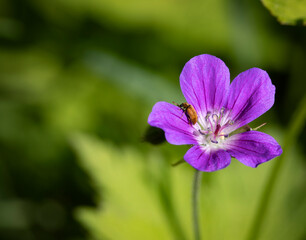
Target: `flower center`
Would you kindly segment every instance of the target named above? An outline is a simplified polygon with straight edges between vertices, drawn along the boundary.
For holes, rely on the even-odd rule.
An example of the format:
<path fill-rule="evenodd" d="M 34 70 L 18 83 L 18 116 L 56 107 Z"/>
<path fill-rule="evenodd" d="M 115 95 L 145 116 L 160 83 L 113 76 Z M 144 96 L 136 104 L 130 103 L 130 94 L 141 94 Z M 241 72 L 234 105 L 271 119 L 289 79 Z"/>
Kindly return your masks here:
<path fill-rule="evenodd" d="M 197 136 L 199 144 L 201 145 L 208 146 L 206 145 L 216 146 L 224 141 L 229 135 L 229 134 L 226 130 L 227 127 L 233 125 L 233 121 L 229 118 L 229 113 L 231 112 L 225 109 L 226 108 L 221 108 L 220 112 L 216 111 L 212 112 L 214 113 L 208 112 L 204 118 L 200 118 L 198 123 L 200 127 L 198 130 L 193 133 Z"/>

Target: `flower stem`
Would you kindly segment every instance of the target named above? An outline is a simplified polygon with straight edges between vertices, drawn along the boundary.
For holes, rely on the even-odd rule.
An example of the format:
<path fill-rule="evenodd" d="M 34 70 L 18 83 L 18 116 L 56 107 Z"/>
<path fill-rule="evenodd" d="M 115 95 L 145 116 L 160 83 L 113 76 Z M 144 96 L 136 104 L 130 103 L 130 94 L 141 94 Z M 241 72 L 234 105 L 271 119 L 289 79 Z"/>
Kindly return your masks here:
<path fill-rule="evenodd" d="M 306 97 L 304 97 L 301 102 L 294 115 L 292 119 L 290 127 L 287 132 L 285 136 L 285 140 L 283 146 L 283 154 L 279 157 L 272 170 L 268 179 L 260 200 L 259 205 L 254 217 L 249 234 L 247 240 L 256 240 L 259 236 L 269 207 L 271 202 L 271 200 L 276 183 L 281 171 L 282 167 L 284 164 L 284 159 L 286 159 L 288 155 L 289 150 L 294 144 L 299 134 L 305 123 L 306 113 Z"/>
<path fill-rule="evenodd" d="M 193 222 L 194 238 L 195 240 L 199 240 L 201 239 L 199 225 L 199 211 L 198 202 L 200 190 L 201 180 L 202 172 L 197 170 L 196 169 L 193 182 L 192 195 L 192 212 Z"/>

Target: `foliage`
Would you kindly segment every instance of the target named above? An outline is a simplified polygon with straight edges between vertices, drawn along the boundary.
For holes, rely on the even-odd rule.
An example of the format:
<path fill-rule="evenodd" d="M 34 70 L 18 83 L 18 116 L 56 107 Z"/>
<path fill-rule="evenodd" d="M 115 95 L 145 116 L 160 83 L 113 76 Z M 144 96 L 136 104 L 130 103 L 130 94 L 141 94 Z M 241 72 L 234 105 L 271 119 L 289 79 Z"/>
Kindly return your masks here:
<path fill-rule="evenodd" d="M 94 137 L 82 134 L 72 136 L 72 142 L 79 156 L 81 163 L 90 174 L 99 193 L 98 203 L 98 209 L 88 208 L 81 208 L 76 212 L 77 216 L 91 231 L 93 239 L 143 239 L 143 235 L 148 239 L 192 239 L 191 228 L 191 184 L 193 172 L 187 164 L 174 167 L 165 164 L 165 160 L 158 150 L 144 154 L 129 146 L 118 147 Z M 234 158 L 232 165 L 225 170 L 212 173 L 212 181 L 208 181 L 204 176 L 201 200 L 201 227 L 204 237 L 208 239 L 244 239 L 246 235 L 261 191 L 270 170 L 276 162 L 269 162 L 267 166 L 254 169 L 242 166 Z M 299 182 L 303 178 L 304 170 L 300 167 L 302 162 L 298 160 L 299 156 L 289 156 L 296 161 L 286 162 L 286 169 L 278 184 L 274 198 L 283 200 L 274 202 L 265 225 L 264 232 L 260 239 L 300 239 L 304 232 L 306 200 L 297 203 L 295 198 L 302 187 Z M 285 206 L 291 201 L 291 210 Z M 165 187 L 163 196 L 161 192 L 161 186 Z M 170 213 L 171 209 L 175 209 L 175 214 Z"/>
<path fill-rule="evenodd" d="M 285 0 L 262 0 L 263 4 L 271 11 L 272 15 L 276 16 L 279 21 L 283 24 L 296 25 L 301 24 L 306 25 L 306 1 L 304 0 L 289 0 L 291 1 Z"/>

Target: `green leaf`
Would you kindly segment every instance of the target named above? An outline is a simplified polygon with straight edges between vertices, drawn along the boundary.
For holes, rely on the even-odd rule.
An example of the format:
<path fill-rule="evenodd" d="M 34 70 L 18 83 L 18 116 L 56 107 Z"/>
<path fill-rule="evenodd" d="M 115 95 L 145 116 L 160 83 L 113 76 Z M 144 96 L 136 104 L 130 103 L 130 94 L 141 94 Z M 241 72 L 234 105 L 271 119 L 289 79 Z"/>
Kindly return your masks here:
<path fill-rule="evenodd" d="M 81 156 L 82 162 L 91 174 L 99 192 L 103 195 L 103 203 L 100 198 L 100 210 L 86 208 L 80 209 L 77 214 L 82 221 L 91 229 L 95 239 L 101 239 L 101 235 L 109 239 L 143 239 L 143 235 L 147 239 L 171 239 L 171 233 L 165 218 L 161 211 L 161 207 L 160 202 L 156 193 L 156 184 L 146 175 L 147 171 L 144 164 L 142 163 L 143 159 L 139 153 L 130 148 L 119 149 L 110 144 L 104 143 L 92 138 L 77 137 L 74 142 L 77 149 Z"/>
<path fill-rule="evenodd" d="M 191 209 L 191 188 L 194 170 L 187 163 L 174 167 L 168 165 L 164 155 L 156 149 L 148 154 L 143 154 L 136 148 L 127 146 L 121 147 L 105 142 L 95 137 L 82 134 L 73 135 L 72 142 L 73 146 L 77 153 L 81 164 L 91 177 L 99 196 L 97 208 L 81 207 L 76 212 L 76 216 L 89 230 L 93 239 L 105 239 L 128 240 L 149 239 L 168 240 L 172 239 L 183 240 L 193 239 L 192 232 Z M 203 173 L 203 177 L 200 201 L 200 227 L 204 239 L 244 239 L 249 228 L 250 221 L 255 212 L 258 198 L 266 181 L 267 175 L 278 159 L 277 158 L 254 169 L 245 166 L 234 159 L 229 167 L 220 171 L 209 173 Z M 271 207 L 261 239 L 301 239 L 306 219 L 306 199 L 300 198 L 299 194 L 304 188 L 301 180 L 304 174 L 299 155 L 294 152 L 288 156 L 285 170 L 278 183 Z M 272 136 L 278 136 L 277 132 L 273 132 Z M 294 202 L 289 209 L 288 203 Z"/>
<path fill-rule="evenodd" d="M 292 25 L 301 24 L 306 25 L 306 0 L 262 0 L 263 3 L 266 8 L 270 11 L 272 15 L 276 17 L 280 23 L 288 25 Z"/>

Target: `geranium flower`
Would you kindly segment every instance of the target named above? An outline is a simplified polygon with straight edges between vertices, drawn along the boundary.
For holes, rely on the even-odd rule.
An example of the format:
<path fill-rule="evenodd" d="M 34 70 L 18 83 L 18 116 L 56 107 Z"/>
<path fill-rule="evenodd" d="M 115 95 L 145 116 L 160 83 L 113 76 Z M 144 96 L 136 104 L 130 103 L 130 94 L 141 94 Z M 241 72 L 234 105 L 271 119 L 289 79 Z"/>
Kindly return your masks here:
<path fill-rule="evenodd" d="M 193 105 L 198 117 L 198 121 L 193 125 L 188 118 L 188 114 L 184 113 L 180 107 L 166 102 L 157 102 L 154 106 L 148 118 L 148 123 L 152 126 L 160 128 L 164 131 L 166 140 L 170 143 L 176 145 L 190 144 L 192 147 L 187 152 L 184 157 L 185 161 L 196 169 L 209 172 L 225 168 L 231 163 L 231 156 L 247 166 L 255 168 L 260 164 L 268 161 L 282 153 L 282 149 L 273 137 L 264 133 L 252 130 L 235 134 L 234 131 L 246 125 L 270 109 L 274 103 L 275 88 L 266 72 L 258 68 L 252 68 L 241 73 L 230 83 L 230 74 L 228 69 L 224 62 L 215 56 L 205 54 L 194 57 L 186 63 L 180 76 L 180 85 L 184 96 L 188 104 Z"/>

